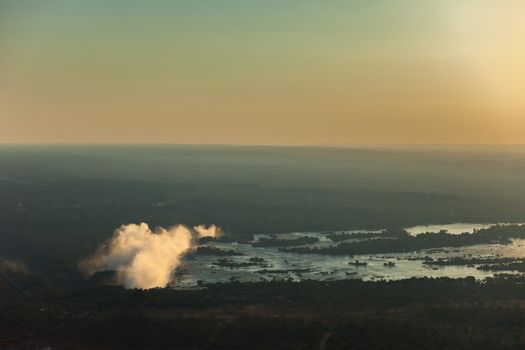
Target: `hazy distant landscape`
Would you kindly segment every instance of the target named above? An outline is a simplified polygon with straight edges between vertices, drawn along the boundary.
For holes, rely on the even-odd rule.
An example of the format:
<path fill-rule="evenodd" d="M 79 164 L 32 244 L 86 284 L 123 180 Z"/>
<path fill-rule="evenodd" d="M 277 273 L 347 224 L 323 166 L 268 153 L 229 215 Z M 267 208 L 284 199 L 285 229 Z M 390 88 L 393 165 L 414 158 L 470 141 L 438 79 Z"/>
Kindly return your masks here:
<path fill-rule="evenodd" d="M 0 150 L 0 309 L 0 344 L 18 349 L 121 348 L 250 348 L 256 338 L 261 348 L 341 349 L 428 348 L 471 349 L 516 348 L 525 342 L 521 334 L 525 231 L 525 188 L 521 170 L 525 168 L 524 147 L 445 147 L 363 148 L 196 146 L 87 146 L 73 145 L 39 146 L 2 146 Z M 154 265 L 139 259 L 150 256 Z"/>
<path fill-rule="evenodd" d="M 401 229 L 418 225 L 464 223 L 520 223 L 524 221 L 525 203 L 524 179 L 521 170 L 525 168 L 525 148 L 518 146 L 471 146 L 374 148 L 255 147 L 221 146 L 83 146 L 79 145 L 47 146 L 4 146 L 0 150 L 0 186 L 2 231 L 0 235 L 1 255 L 38 268 L 42 274 L 63 284 L 63 271 L 74 270 L 79 260 L 92 253 L 98 246 L 111 237 L 114 230 L 124 224 L 146 222 L 152 228 L 159 226 L 214 224 L 222 228 L 230 241 L 251 242 L 255 235 L 294 232 Z"/>

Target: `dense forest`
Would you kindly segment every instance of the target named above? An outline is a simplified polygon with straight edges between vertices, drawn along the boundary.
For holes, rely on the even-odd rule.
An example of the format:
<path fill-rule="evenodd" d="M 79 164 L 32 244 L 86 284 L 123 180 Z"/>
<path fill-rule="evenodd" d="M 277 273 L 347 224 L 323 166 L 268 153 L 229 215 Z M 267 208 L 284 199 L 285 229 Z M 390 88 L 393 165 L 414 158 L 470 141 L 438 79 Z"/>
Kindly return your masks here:
<path fill-rule="evenodd" d="M 298 283 L 284 281 L 268 283 L 235 283 L 208 285 L 199 290 L 183 291 L 166 288 L 147 290 L 126 290 L 120 287 L 91 287 L 74 293 L 42 296 L 5 296 L 0 299 L 0 347 L 19 349 L 142 349 L 244 349 L 248 346 L 263 349 L 411 349 L 519 349 L 525 346 L 524 277 L 503 275 L 480 283 L 471 278 L 459 279 L 415 279 L 392 282 L 364 282 L 357 280 L 330 282 L 307 281 Z"/>

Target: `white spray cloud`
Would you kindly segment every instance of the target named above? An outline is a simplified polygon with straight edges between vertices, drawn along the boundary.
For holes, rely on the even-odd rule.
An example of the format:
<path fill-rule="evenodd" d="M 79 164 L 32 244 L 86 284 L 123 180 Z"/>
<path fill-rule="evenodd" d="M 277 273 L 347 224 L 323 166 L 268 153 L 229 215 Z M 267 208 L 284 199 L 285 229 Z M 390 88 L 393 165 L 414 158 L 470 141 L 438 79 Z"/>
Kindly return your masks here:
<path fill-rule="evenodd" d="M 222 233 L 221 229 L 217 226 L 213 224 L 206 228 L 206 226 L 201 224 L 202 225 L 194 226 L 194 230 L 197 232 L 200 237 L 216 237 L 222 234 Z"/>
<path fill-rule="evenodd" d="M 146 223 L 124 225 L 117 229 L 109 242 L 99 248 L 93 256 L 80 263 L 80 268 L 89 274 L 105 270 L 115 270 L 118 274 L 119 282 L 128 288 L 141 288 L 146 289 L 166 286 L 170 281 L 173 270 L 179 266 L 184 255 L 195 246 L 197 237 L 215 237 L 220 233 L 220 229 L 214 225 L 207 228 L 203 225 L 197 226 L 192 230 L 185 226 L 179 225 L 168 229 L 160 228 L 152 231 Z"/>

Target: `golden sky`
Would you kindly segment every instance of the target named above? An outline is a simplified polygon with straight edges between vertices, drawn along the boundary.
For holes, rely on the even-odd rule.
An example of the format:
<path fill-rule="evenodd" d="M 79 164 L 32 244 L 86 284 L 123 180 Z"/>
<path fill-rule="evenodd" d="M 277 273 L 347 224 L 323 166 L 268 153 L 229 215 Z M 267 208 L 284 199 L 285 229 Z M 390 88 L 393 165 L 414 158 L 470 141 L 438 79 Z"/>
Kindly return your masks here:
<path fill-rule="evenodd" d="M 0 142 L 85 142 L 332 145 L 341 144 L 525 143 L 525 2 L 521 0 L 400 0 L 382 1 L 246 0 L 144 1 L 122 0 L 0 0 Z"/>

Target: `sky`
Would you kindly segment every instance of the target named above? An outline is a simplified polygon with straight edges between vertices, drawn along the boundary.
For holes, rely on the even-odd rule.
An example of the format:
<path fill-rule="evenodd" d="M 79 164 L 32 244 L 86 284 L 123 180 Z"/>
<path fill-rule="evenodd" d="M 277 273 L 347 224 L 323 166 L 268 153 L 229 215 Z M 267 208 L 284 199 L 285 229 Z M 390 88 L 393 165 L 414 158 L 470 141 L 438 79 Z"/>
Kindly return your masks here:
<path fill-rule="evenodd" d="M 83 0 L 0 0 L 0 143 L 152 143 L 219 144 L 340 145 L 359 144 L 525 144 L 525 2 L 521 0 L 264 0 Z"/>

